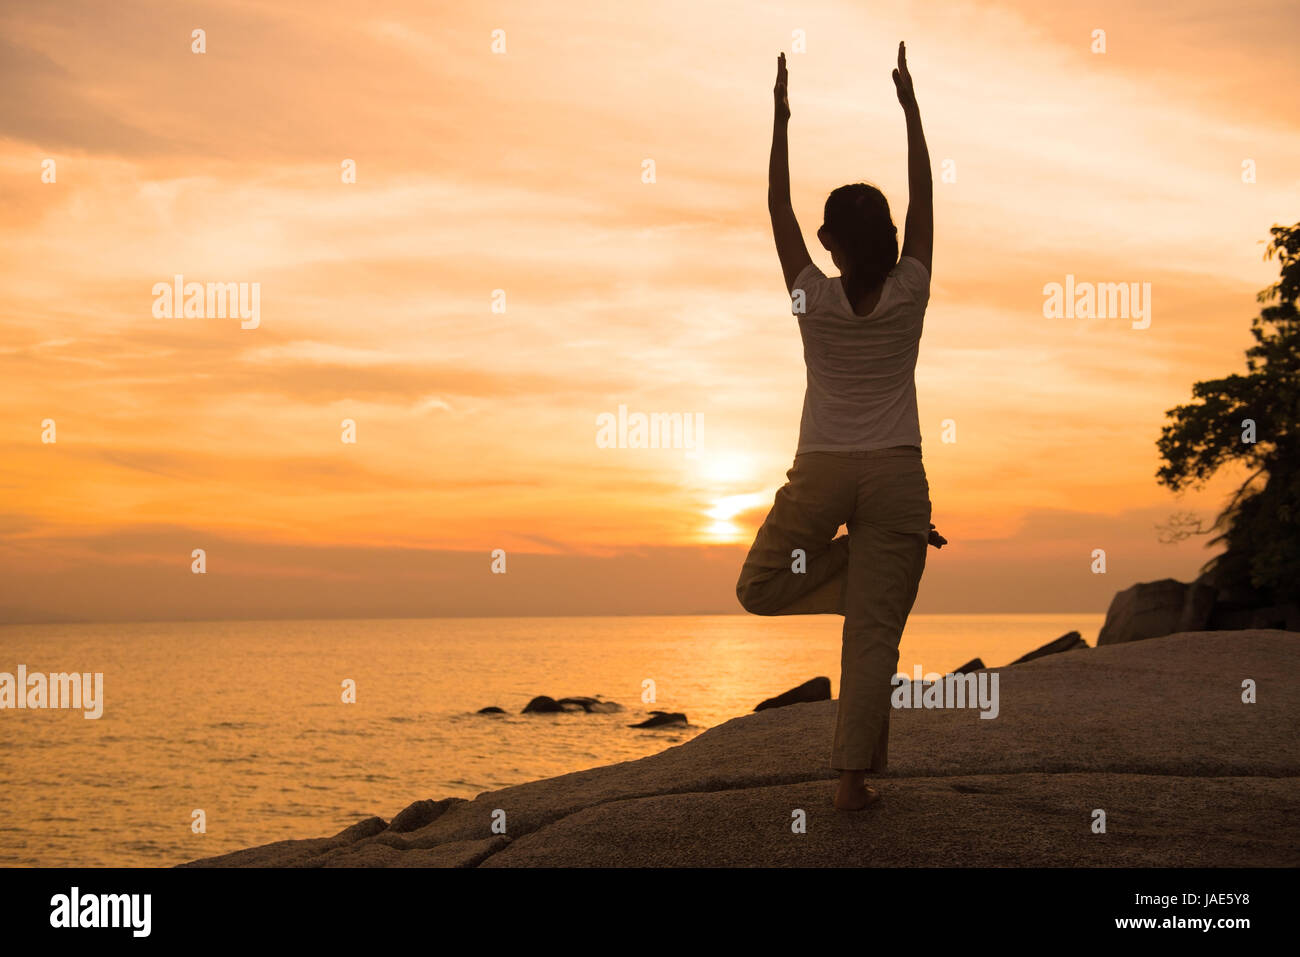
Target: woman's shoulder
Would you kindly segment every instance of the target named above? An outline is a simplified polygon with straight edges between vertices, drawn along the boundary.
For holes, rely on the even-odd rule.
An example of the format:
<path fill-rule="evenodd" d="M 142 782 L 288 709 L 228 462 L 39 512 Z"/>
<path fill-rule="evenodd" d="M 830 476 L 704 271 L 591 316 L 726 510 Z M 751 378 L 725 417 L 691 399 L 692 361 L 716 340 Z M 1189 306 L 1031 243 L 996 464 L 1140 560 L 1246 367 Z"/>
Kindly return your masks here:
<path fill-rule="evenodd" d="M 821 307 L 823 300 L 823 289 L 828 278 L 811 260 L 797 275 L 790 291 L 792 312 L 796 316 L 803 317 Z"/>
<path fill-rule="evenodd" d="M 930 283 L 930 272 L 920 260 L 910 256 L 902 256 L 889 274 L 889 278 L 905 291 L 910 298 L 921 301 L 928 299 Z"/>
<path fill-rule="evenodd" d="M 796 277 L 793 289 L 801 288 L 801 284 L 808 284 L 825 281 L 827 277 L 824 273 L 815 263 L 810 260 L 808 264 L 803 267 Z"/>
<path fill-rule="evenodd" d="M 928 283 L 930 278 L 929 270 L 919 259 L 908 255 L 902 255 L 890 274 L 905 277 L 918 277 Z"/>

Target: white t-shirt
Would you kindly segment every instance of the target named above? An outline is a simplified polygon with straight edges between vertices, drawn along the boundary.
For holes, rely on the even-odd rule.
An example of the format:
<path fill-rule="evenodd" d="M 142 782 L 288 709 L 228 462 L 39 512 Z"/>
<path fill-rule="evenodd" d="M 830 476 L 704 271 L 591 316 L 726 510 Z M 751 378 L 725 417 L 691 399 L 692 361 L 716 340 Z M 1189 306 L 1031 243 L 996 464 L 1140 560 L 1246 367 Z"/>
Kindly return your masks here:
<path fill-rule="evenodd" d="M 930 283 L 929 271 L 919 260 L 905 255 L 887 276 L 878 304 L 868 316 L 857 316 L 848 301 L 839 277 L 828 277 L 813 263 L 799 273 L 793 286 L 792 311 L 798 318 L 807 372 L 807 383 L 797 452 L 866 450 L 921 444 L 914 375 Z M 804 313 L 797 312 L 799 289 L 804 292 Z"/>

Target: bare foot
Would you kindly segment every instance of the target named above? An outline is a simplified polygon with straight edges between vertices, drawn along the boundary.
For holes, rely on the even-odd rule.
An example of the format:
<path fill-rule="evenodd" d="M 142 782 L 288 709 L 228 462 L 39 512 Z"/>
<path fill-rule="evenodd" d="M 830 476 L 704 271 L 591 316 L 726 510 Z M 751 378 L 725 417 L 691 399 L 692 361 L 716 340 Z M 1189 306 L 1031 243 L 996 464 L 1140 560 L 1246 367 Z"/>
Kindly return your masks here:
<path fill-rule="evenodd" d="M 937 532 L 934 524 L 931 524 L 928 539 L 928 544 L 939 550 L 948 543 L 947 539 Z"/>
<path fill-rule="evenodd" d="M 859 783 L 855 786 L 842 781 L 837 789 L 834 799 L 834 805 L 836 809 L 854 811 L 863 809 L 880 800 L 880 793 L 872 787 L 863 783 Z"/>

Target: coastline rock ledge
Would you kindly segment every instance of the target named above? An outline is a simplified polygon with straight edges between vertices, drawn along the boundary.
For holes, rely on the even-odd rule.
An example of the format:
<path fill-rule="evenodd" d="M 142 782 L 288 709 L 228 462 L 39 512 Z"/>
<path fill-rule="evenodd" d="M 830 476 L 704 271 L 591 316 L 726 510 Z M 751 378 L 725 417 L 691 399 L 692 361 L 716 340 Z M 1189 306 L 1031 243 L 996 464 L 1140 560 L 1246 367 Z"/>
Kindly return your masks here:
<path fill-rule="evenodd" d="M 1300 634 L 1277 630 L 1184 633 L 1052 655 L 999 669 L 999 717 L 981 720 L 978 709 L 897 710 L 893 713 L 889 772 L 874 779 L 883 800 L 864 812 L 835 812 L 827 755 L 836 710 L 833 700 L 797 704 L 738 717 L 653 756 L 461 798 L 417 801 L 390 822 L 372 816 L 328 838 L 285 841 L 183 864 L 206 867 L 951 866 L 1223 867 L 1300 866 Z M 1105 811 L 1105 833 L 1092 833 L 1095 810 Z M 505 811 L 506 834 L 493 833 L 498 810 Z M 1254 683 L 1255 703 L 1244 701 L 1243 683 Z M 806 831 L 791 827 L 801 811 Z"/>

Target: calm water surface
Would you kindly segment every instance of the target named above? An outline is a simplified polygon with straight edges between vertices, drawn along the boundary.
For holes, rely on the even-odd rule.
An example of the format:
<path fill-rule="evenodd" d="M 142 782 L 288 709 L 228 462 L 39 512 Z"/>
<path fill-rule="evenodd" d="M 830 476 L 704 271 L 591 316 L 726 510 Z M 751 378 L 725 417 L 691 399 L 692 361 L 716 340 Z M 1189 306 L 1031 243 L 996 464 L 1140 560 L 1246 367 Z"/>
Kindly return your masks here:
<path fill-rule="evenodd" d="M 105 706 L 100 720 L 85 720 L 79 711 L 0 710 L 0 865 L 161 866 L 282 839 L 325 836 L 372 814 L 388 818 L 416 799 L 461 796 L 655 753 L 747 711 L 761 700 L 817 675 L 829 675 L 838 694 L 839 619 L 827 616 L 789 618 L 705 617 L 453 619 L 43 625 L 0 627 L 0 672 L 103 671 Z M 914 615 L 902 640 L 899 669 L 946 672 L 976 656 L 998 666 L 1072 629 L 1094 644 L 1103 615 Z M 620 714 L 519 715 L 524 703 L 537 694 L 605 696 L 626 706 Z M 648 731 L 628 729 L 651 708 L 686 712 L 691 727 Z M 191 834 L 192 810 L 206 811 L 207 834 Z M 344 679 L 356 681 L 357 703 L 340 702 Z M 641 703 L 644 680 L 653 680 L 657 702 Z M 488 704 L 506 708 L 506 717 L 473 714 Z"/>

